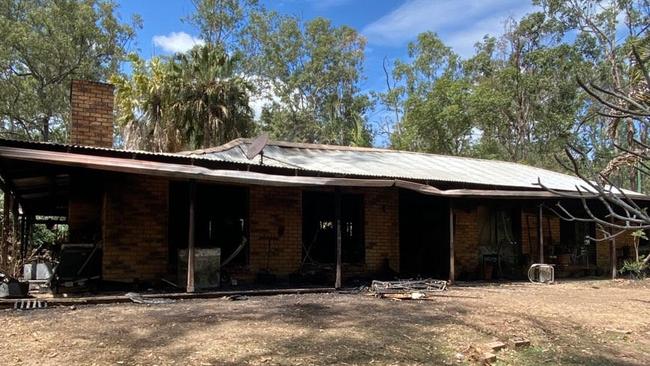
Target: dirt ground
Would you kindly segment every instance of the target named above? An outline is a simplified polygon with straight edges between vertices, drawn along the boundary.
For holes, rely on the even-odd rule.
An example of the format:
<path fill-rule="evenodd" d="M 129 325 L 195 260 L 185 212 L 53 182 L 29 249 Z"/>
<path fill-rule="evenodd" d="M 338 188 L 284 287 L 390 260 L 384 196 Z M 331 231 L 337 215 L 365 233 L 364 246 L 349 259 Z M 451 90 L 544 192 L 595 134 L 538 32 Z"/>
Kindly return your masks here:
<path fill-rule="evenodd" d="M 531 347 L 519 349 L 509 347 L 497 353 L 497 364 L 534 365 L 546 364 L 583 365 L 649 365 L 650 358 L 650 281 L 600 281 L 563 282 L 555 285 L 514 284 L 457 286 L 431 300 L 398 301 L 374 298 L 360 294 L 321 294 L 254 297 L 238 301 L 222 299 L 188 300 L 162 305 L 121 304 L 62 307 L 28 311 L 0 310 L 0 365 L 306 365 L 325 364 L 354 365 L 473 364 L 471 356 L 488 342 L 520 336 L 531 340 Z"/>

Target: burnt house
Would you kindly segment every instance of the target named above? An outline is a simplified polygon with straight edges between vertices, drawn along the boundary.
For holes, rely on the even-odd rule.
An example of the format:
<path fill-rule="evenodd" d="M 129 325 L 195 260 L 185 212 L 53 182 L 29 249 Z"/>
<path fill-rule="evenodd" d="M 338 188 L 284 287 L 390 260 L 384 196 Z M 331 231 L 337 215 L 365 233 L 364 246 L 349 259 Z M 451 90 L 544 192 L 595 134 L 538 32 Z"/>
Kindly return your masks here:
<path fill-rule="evenodd" d="M 328 281 L 385 276 L 429 276 L 453 280 L 523 278 L 530 263 L 554 263 L 559 274 L 604 274 L 629 254 L 632 236 L 619 236 L 616 242 L 585 242 L 585 235 L 596 235 L 594 225 L 563 221 L 546 208 L 563 199 L 537 186 L 538 179 L 554 190 L 572 191 L 582 183 L 577 177 L 515 163 L 380 149 L 240 139 L 209 149 L 176 153 L 158 153 L 113 149 L 113 91 L 111 85 L 77 80 L 72 85 L 72 119 L 69 144 L 0 140 L 0 174 L 4 188 L 18 203 L 24 231 L 41 217 L 59 217 L 68 224 L 70 243 L 91 243 L 101 248 L 101 259 L 97 265 L 103 281 L 158 283 L 162 278 L 174 280 L 201 261 L 201 249 L 219 248 L 221 261 L 229 260 L 220 271 L 240 284 L 272 279 Z M 193 271 L 189 271 L 188 289 L 193 291 Z M 580 209 L 578 202 L 564 202 L 568 205 Z"/>

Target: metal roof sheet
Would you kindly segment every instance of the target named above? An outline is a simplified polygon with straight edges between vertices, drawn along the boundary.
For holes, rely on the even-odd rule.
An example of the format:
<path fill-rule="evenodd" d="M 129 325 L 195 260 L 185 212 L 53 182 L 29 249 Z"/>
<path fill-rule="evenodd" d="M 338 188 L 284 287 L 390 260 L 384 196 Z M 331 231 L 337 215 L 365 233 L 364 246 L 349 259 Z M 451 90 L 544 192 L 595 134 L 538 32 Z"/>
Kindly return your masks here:
<path fill-rule="evenodd" d="M 94 147 L 90 146 L 0 139 L 0 145 L 16 144 L 20 147 L 37 148 L 41 149 L 70 148 L 92 154 L 101 151 L 122 154 L 133 154 L 144 159 L 155 156 L 193 160 L 206 160 L 248 165 L 256 165 L 308 171 L 318 173 L 356 177 L 369 177 L 424 181 L 461 183 L 520 189 L 542 189 L 536 184 L 539 180 L 550 189 L 569 191 L 576 191 L 576 186 L 582 187 L 586 184 L 578 177 L 517 163 L 503 161 L 451 156 L 373 148 L 296 143 L 272 141 L 263 149 L 263 159 L 259 155 L 250 160 L 245 156 L 246 150 L 253 140 L 240 138 L 214 148 L 174 153 L 167 153 Z M 624 194 L 641 194 L 623 189 Z"/>
<path fill-rule="evenodd" d="M 271 166 L 343 175 L 428 181 L 437 181 L 532 189 L 541 189 L 536 183 L 540 181 L 549 188 L 558 190 L 575 191 L 577 186 L 583 187 L 585 183 L 578 177 L 517 163 L 502 161 L 450 156 L 383 149 L 346 147 L 329 145 L 303 144 L 276 142 L 270 142 L 263 150 L 263 159 L 258 156 L 251 160 L 246 158 L 245 153 L 251 139 L 238 139 L 222 147 L 183 153 L 192 156 L 202 156 L 209 159 L 238 163 Z"/>

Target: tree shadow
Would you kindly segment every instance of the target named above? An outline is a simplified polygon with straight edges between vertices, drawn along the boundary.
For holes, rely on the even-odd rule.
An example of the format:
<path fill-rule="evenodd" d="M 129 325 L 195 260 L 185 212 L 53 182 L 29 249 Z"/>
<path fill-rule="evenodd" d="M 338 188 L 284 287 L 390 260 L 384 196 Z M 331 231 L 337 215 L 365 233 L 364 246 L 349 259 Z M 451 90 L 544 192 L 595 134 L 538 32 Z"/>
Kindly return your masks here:
<path fill-rule="evenodd" d="M 182 301 L 164 305 L 119 304 L 83 307 L 73 312 L 65 309 L 52 309 L 37 315 L 50 337 L 69 337 L 62 345 L 75 341 L 80 348 L 70 350 L 58 360 L 73 363 L 86 362 L 89 355 L 97 354 L 97 364 L 121 363 L 128 364 L 208 364 L 231 365 L 254 364 L 369 364 L 435 364 L 456 363 L 455 354 L 470 345 L 479 344 L 495 339 L 506 340 L 513 336 L 524 336 L 534 341 L 531 348 L 504 353 L 498 357 L 515 364 L 636 365 L 639 359 L 648 360 L 641 352 L 630 354 L 621 350 L 617 342 L 602 344 L 589 329 L 561 314 L 554 318 L 530 315 L 526 308 L 516 313 L 498 310 L 488 315 L 481 313 L 481 298 L 436 299 L 429 301 L 394 301 L 358 295 L 321 294 L 317 295 L 286 295 L 254 298 L 244 301 L 230 301 L 218 299 Z M 508 334 L 502 334 L 499 324 L 508 322 Z M 584 353 L 585 345 L 590 345 L 589 354 Z"/>

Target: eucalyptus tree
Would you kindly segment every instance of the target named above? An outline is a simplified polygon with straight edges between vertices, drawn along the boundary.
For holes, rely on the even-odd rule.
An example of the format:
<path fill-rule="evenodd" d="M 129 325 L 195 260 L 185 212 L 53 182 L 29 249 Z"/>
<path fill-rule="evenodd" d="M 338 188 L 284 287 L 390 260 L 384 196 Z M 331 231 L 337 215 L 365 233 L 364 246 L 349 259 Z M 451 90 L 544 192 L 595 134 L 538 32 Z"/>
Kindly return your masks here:
<path fill-rule="evenodd" d="M 132 24 L 123 23 L 117 16 L 115 3 L 107 0 L 0 0 L 0 91 L 0 134 L 14 138 L 18 138 L 65 141 L 69 117 L 69 83 L 72 78 L 82 78 L 96 80 L 104 80 L 112 73 L 118 70 L 119 65 L 125 55 L 127 44 L 134 38 L 135 29 L 140 23 L 136 16 Z"/>
<path fill-rule="evenodd" d="M 407 61 L 397 60 L 392 69 L 392 83 L 386 92 L 378 94 L 379 100 L 388 110 L 395 111 L 396 127 L 391 137 L 391 146 L 410 150 L 463 155 L 523 162 L 546 167 L 557 166 L 552 156 L 572 139 L 572 129 L 581 114 L 582 96 L 573 76 L 584 67 L 583 57 L 574 45 L 559 42 L 557 31 L 542 13 L 532 13 L 518 21 L 508 20 L 505 34 L 497 38 L 487 36 L 477 43 L 473 57 L 463 60 L 434 33 L 426 32 L 419 35 L 416 41 L 409 44 Z"/>
<path fill-rule="evenodd" d="M 471 148 L 472 123 L 467 107 L 471 84 L 468 79 L 464 76 L 460 57 L 456 54 L 433 32 L 426 32 L 419 35 L 416 41 L 408 44 L 408 61 L 396 61 L 392 71 L 395 83 L 387 92 L 378 95 L 382 100 L 402 104 L 396 110 L 400 111 L 397 115 L 397 127 L 391 137 L 391 146 L 401 149 L 450 154 L 467 154 Z"/>
<path fill-rule="evenodd" d="M 464 63 L 465 70 L 472 83 L 472 90 L 468 105 L 474 127 L 481 131 L 481 136 L 476 145 L 474 153 L 480 156 L 528 163 L 551 168 L 556 166 L 553 155 L 571 141 L 573 128 L 582 117 L 581 107 L 584 100 L 574 79 L 575 74 L 584 68 L 583 57 L 572 44 L 558 43 L 557 36 L 542 13 L 533 13 L 516 22 L 512 20 L 508 23 L 505 34 L 497 39 L 488 37 L 477 46 L 477 54 Z"/>
<path fill-rule="evenodd" d="M 183 19 L 198 28 L 200 37 L 206 42 L 216 46 L 222 46 L 227 52 L 239 51 L 243 46 L 241 41 L 246 38 L 244 34 L 246 32 L 249 20 L 253 14 L 262 12 L 263 8 L 259 5 L 258 0 L 191 0 L 195 11 Z"/>
<path fill-rule="evenodd" d="M 632 45 L 648 35 L 650 20 L 650 2 L 643 0 L 606 1 L 602 0 L 572 0 L 568 1 L 548 0 L 535 0 L 534 3 L 542 7 L 549 20 L 553 21 L 559 34 L 564 37 L 575 37 L 574 44 L 589 63 L 590 69 L 577 75 L 583 82 L 594 82 L 602 87 L 630 96 L 634 92 L 631 77 L 634 70 L 633 65 Z M 646 126 L 635 123 L 634 119 L 606 116 L 598 113 L 603 106 L 588 98 L 584 108 L 591 118 L 586 119 L 577 132 L 582 139 L 583 148 L 587 150 L 594 156 L 595 169 L 602 169 L 607 162 L 615 156 L 614 144 L 630 147 L 634 145 L 633 140 L 639 138 L 647 142 L 648 130 Z M 612 177 L 617 183 L 633 189 L 637 188 L 636 171 L 632 168 L 627 169 L 620 168 L 618 177 Z"/>
<path fill-rule="evenodd" d="M 260 52 L 254 59 L 254 69 L 260 85 L 259 91 L 267 100 L 261 114 L 261 128 L 269 131 L 273 137 L 286 140 L 347 145 L 370 145 L 371 133 L 368 127 L 365 114 L 370 105 L 369 97 L 360 91 L 360 83 L 362 79 L 365 39 L 355 30 L 346 26 L 334 27 L 328 19 L 318 18 L 304 23 L 295 17 L 280 16 L 272 11 L 253 17 L 249 30 L 250 39 L 258 43 Z"/>

